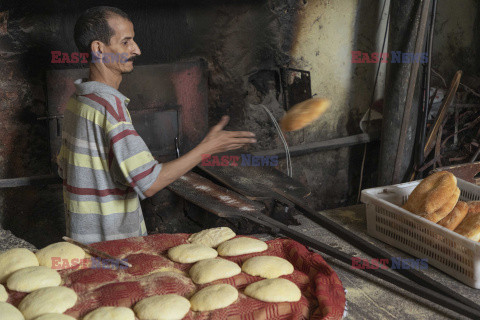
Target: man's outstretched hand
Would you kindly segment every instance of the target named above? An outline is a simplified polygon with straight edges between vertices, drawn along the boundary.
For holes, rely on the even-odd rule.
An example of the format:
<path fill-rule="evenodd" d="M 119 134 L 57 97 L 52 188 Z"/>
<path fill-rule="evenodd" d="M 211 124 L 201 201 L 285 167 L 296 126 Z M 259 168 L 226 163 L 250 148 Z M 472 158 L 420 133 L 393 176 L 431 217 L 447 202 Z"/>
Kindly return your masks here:
<path fill-rule="evenodd" d="M 255 135 L 254 133 L 246 131 L 226 131 L 222 129 L 228 124 L 229 120 L 229 116 L 223 116 L 219 123 L 212 127 L 206 136 L 199 145 L 199 146 L 205 154 L 212 154 L 224 152 L 231 150 L 237 149 L 247 144 L 256 142 Z"/>
<path fill-rule="evenodd" d="M 202 159 L 203 155 L 219 153 L 240 148 L 247 144 L 256 142 L 254 133 L 245 131 L 227 131 L 223 130 L 229 120 L 229 116 L 223 116 L 220 122 L 216 125 L 212 127 L 206 136 L 198 146 L 179 158 L 169 162 L 162 164 L 162 168 L 158 176 L 149 189 L 144 192 L 145 197 L 150 197 L 174 181 L 197 165 Z"/>

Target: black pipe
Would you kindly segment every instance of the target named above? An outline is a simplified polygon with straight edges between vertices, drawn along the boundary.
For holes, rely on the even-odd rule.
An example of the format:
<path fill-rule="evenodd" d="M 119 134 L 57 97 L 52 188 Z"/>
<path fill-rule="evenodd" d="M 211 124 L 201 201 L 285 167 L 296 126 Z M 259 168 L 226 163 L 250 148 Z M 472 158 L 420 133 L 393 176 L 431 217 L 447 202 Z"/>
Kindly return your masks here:
<path fill-rule="evenodd" d="M 385 96 L 381 137 L 380 156 L 378 170 L 378 185 L 390 185 L 402 180 L 411 162 L 414 150 L 415 132 L 417 125 L 418 108 L 411 108 L 410 113 L 405 113 L 405 107 L 407 99 L 408 86 L 412 69 L 412 65 L 408 63 L 388 63 L 386 70 L 385 87 Z M 401 1 L 391 1 L 390 8 L 390 23 L 388 41 L 388 52 L 414 52 L 417 38 L 422 6 L 419 0 L 403 0 Z M 404 116 L 408 118 L 409 127 L 403 133 L 408 135 L 403 146 L 402 155 L 398 154 Z M 402 179 L 394 180 L 394 164 L 401 164 L 395 175 Z M 421 51 L 422 47 L 417 51 Z"/>
<path fill-rule="evenodd" d="M 9 188 L 29 186 L 42 186 L 54 184 L 61 184 L 62 182 L 61 178 L 56 174 L 51 174 L 49 175 L 43 175 L 26 177 L 7 179 L 0 179 L 0 189 L 5 188 Z"/>
<path fill-rule="evenodd" d="M 428 115 L 430 110 L 428 110 L 430 99 L 430 91 L 431 69 L 432 50 L 433 44 L 433 38 L 435 21 L 436 13 L 437 0 L 433 0 L 432 13 L 431 17 L 429 34 L 427 51 L 428 55 L 428 60 L 427 64 L 426 77 L 425 91 L 424 98 L 421 111 L 421 118 L 419 122 L 420 126 L 419 133 L 419 137 L 417 147 L 417 169 L 421 167 L 425 160 L 424 157 L 424 149 L 426 134 L 426 130 Z M 423 178 L 423 171 L 418 173 L 418 178 Z"/>

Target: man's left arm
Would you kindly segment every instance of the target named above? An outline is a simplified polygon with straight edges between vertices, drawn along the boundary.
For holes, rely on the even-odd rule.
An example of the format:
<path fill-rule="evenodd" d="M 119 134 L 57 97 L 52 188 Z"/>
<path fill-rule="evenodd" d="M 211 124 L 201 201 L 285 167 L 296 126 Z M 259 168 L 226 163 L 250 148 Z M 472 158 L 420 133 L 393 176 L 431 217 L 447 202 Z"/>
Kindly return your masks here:
<path fill-rule="evenodd" d="M 116 125 L 115 128 L 106 134 L 106 142 L 110 147 L 108 153 L 108 159 L 109 169 L 113 179 L 117 182 L 131 186 L 142 199 L 148 197 L 145 193 L 156 180 L 162 168 L 162 164 L 158 163 L 153 157 L 149 149 L 143 139 L 138 135 L 131 122 L 126 121 Z"/>

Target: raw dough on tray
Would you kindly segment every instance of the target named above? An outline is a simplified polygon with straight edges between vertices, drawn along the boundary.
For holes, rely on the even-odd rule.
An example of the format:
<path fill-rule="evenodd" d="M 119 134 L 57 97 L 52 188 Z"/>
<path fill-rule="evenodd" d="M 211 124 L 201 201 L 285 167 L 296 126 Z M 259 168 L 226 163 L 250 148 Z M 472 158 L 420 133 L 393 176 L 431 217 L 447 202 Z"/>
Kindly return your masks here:
<path fill-rule="evenodd" d="M 49 314 L 44 314 L 34 319 L 35 320 L 76 320 L 76 319 L 70 316 L 64 314 L 52 313 L 47 313 Z"/>
<path fill-rule="evenodd" d="M 268 249 L 268 245 L 263 241 L 256 239 L 245 237 L 240 237 L 225 242 L 220 245 L 217 250 L 220 256 L 234 256 L 265 251 Z"/>
<path fill-rule="evenodd" d="M 108 306 L 104 307 L 101 307 L 94 310 L 87 314 L 82 320 L 104 320 L 108 319 L 117 320 L 135 320 L 135 316 L 134 312 L 130 309 L 126 307 L 119 307 Z"/>
<path fill-rule="evenodd" d="M 255 276 L 259 276 L 265 278 L 277 278 L 283 275 L 287 275 L 293 273 L 294 269 L 293 265 L 285 259 L 275 256 L 257 256 L 247 259 L 242 265 L 242 271 L 250 275 Z"/>
<path fill-rule="evenodd" d="M 1 320 L 23 320 L 25 319 L 21 312 L 11 304 L 4 302 L 0 302 L 0 315 L 2 316 Z"/>
<path fill-rule="evenodd" d="M 214 228 L 203 230 L 197 233 L 191 235 L 188 240 L 191 244 L 192 243 L 202 244 L 210 247 L 215 248 L 223 242 L 231 239 L 235 237 L 236 235 L 234 231 L 227 227 L 221 227 L 217 228 Z"/>
<path fill-rule="evenodd" d="M 209 311 L 213 310 L 227 307 L 233 303 L 238 299 L 238 292 L 236 288 L 228 284 L 216 284 L 204 288 L 197 292 L 190 300 L 192 310 L 197 311 Z"/>
<path fill-rule="evenodd" d="M 300 300 L 301 296 L 301 292 L 296 284 L 286 279 L 278 278 L 273 279 L 267 279 L 252 283 L 246 287 L 244 291 L 245 295 L 249 296 L 256 299 L 267 302 L 296 302 Z"/>
<path fill-rule="evenodd" d="M 193 263 L 201 260 L 213 258 L 217 257 L 218 254 L 216 250 L 210 247 L 200 244 L 183 244 L 172 248 L 168 250 L 168 257 L 172 260 L 176 262 L 183 263 Z"/>
<path fill-rule="evenodd" d="M 26 320 L 34 319 L 34 318 L 47 313 L 62 313 L 74 306 L 77 300 L 77 295 L 74 290 L 69 288 L 60 286 L 61 287 L 48 287 L 37 290 L 29 294 L 22 300 L 18 306 L 18 308 L 23 314 Z"/>
<path fill-rule="evenodd" d="M 59 286 L 61 283 L 61 278 L 58 272 L 48 267 L 42 266 L 36 266 L 24 268 L 15 272 L 8 278 L 7 283 L 7 287 L 11 290 L 22 292 L 32 292 L 38 289 L 48 287 Z"/>
<path fill-rule="evenodd" d="M 59 262 L 59 266 L 63 265 L 62 261 L 65 259 L 69 261 L 67 265 L 70 267 L 80 264 L 85 257 L 85 251 L 81 248 L 73 244 L 66 242 L 57 242 L 59 243 L 54 243 L 36 252 L 36 255 L 41 266 L 52 267 L 52 258 L 57 259 L 63 259 Z M 59 270 L 62 267 L 58 267 Z"/>
<path fill-rule="evenodd" d="M 4 286 L 0 284 L 0 302 L 6 302 L 8 299 L 8 293 L 7 293 L 5 288 Z"/>
<path fill-rule="evenodd" d="M 200 261 L 195 264 L 191 267 L 189 272 L 190 276 L 195 283 L 199 284 L 203 284 L 217 280 L 231 277 L 237 275 L 241 273 L 241 268 L 235 263 L 225 259 L 215 258 L 217 259 L 208 259 Z"/>
<path fill-rule="evenodd" d="M 141 320 L 180 320 L 190 311 L 190 303 L 188 299 L 176 294 L 168 294 L 164 295 L 158 295 L 143 299 L 136 304 L 134 308 L 137 317 Z"/>
<path fill-rule="evenodd" d="M 39 266 L 39 262 L 35 254 L 27 249 L 23 248 L 15 248 L 0 254 L 0 283 L 5 283 L 10 275 L 16 271 L 27 267 L 34 266 Z"/>

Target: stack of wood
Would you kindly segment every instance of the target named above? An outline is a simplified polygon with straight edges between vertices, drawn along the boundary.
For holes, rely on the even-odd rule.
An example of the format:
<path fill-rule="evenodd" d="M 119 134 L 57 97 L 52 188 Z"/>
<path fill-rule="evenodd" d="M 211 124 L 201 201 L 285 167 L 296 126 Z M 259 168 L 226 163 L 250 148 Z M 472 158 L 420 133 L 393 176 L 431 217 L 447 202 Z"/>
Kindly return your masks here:
<path fill-rule="evenodd" d="M 449 93 L 445 97 L 438 113 L 435 117 L 435 119 L 427 124 L 427 135 L 425 147 L 425 161 L 420 167 L 418 171 L 424 171 L 429 169 L 466 163 L 480 161 L 480 78 L 466 75 L 462 76 L 461 71 L 457 72 L 449 89 L 444 79 L 438 72 L 432 70 L 432 74 L 438 79 L 440 84 L 437 88 L 443 88 Z"/>

